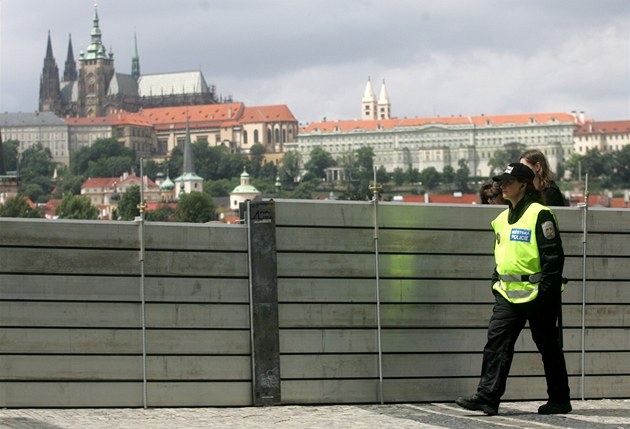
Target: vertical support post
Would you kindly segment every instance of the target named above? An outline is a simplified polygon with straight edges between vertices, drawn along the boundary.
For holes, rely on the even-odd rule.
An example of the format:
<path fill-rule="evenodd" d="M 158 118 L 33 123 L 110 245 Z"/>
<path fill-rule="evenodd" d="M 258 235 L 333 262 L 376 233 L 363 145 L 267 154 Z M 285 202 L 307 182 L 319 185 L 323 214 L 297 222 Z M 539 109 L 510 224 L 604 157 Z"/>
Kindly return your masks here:
<path fill-rule="evenodd" d="M 148 406 L 147 395 L 148 386 L 147 385 L 147 363 L 146 340 L 146 313 L 145 290 L 145 244 L 144 221 L 144 213 L 146 206 L 144 199 L 143 161 L 143 157 L 140 160 L 140 175 L 141 179 L 140 194 L 140 201 L 138 207 L 140 214 L 135 220 L 139 222 L 139 231 L 140 253 L 139 257 L 140 275 L 141 318 L 142 355 L 143 387 L 143 406 L 146 410 Z"/>
<path fill-rule="evenodd" d="M 582 241 L 583 251 L 582 274 L 582 298 L 581 321 L 581 374 L 580 383 L 581 399 L 585 400 L 585 323 L 586 301 L 586 274 L 587 252 L 587 237 L 588 225 L 587 221 L 588 215 L 588 201 L 589 197 L 588 184 L 588 173 L 585 174 L 585 182 L 583 214 L 583 237 Z"/>
<path fill-rule="evenodd" d="M 378 390 L 378 396 L 380 404 L 384 404 L 383 386 L 382 355 L 381 322 L 381 306 L 380 297 L 379 246 L 378 240 L 379 236 L 378 231 L 378 206 L 379 194 L 383 186 L 377 183 L 377 171 L 375 166 L 374 168 L 374 183 L 369 188 L 373 193 L 373 211 L 374 233 L 373 237 L 374 241 L 375 256 L 376 300 L 377 337 L 378 361 L 378 375 L 379 379 Z"/>
<path fill-rule="evenodd" d="M 252 369 L 252 391 L 253 405 L 260 406 L 277 405 L 281 403 L 279 335 L 277 279 L 276 235 L 275 224 L 275 205 L 274 200 L 268 201 L 249 201 L 240 204 L 240 219 L 248 224 L 248 231 L 250 304 L 250 321 Z"/>

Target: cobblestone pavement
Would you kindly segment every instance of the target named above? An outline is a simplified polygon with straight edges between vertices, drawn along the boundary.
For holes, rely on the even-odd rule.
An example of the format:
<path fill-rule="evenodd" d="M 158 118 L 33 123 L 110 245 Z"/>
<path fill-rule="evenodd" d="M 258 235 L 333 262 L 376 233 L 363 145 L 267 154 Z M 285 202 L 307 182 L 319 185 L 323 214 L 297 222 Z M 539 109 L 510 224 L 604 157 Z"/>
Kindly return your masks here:
<path fill-rule="evenodd" d="M 541 402 L 510 402 L 502 404 L 498 415 L 491 417 L 461 409 L 452 403 L 373 405 L 291 406 L 232 408 L 167 408 L 145 409 L 0 409 L 0 428 L 23 429 L 159 429 L 230 428 L 311 428 L 315 429 L 348 428 L 513 428 L 545 428 L 608 429 L 619 428 L 630 429 L 630 400 L 599 400 L 595 401 L 572 401 L 574 412 L 566 415 L 540 416 L 536 411 Z"/>

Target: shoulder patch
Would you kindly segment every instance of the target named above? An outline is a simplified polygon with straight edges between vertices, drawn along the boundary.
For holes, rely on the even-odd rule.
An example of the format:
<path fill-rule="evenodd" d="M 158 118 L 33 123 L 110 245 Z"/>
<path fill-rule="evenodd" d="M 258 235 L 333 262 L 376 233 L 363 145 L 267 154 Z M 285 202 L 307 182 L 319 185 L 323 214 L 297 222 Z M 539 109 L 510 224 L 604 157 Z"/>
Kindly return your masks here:
<path fill-rule="evenodd" d="M 546 221 L 541 224 L 543 234 L 546 239 L 551 240 L 555 238 L 556 237 L 556 233 L 554 225 L 552 221 Z"/>

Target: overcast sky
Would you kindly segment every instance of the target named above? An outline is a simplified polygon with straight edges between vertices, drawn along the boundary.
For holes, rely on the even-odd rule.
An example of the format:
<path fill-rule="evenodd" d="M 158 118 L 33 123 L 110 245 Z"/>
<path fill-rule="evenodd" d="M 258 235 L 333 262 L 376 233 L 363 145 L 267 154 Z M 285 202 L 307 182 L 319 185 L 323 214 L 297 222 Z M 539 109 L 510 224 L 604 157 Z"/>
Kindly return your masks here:
<path fill-rule="evenodd" d="M 585 115 L 599 121 L 630 119 L 630 0 L 167 0 L 99 0 L 98 7 L 103 44 L 113 51 L 116 71 L 130 74 L 134 30 L 137 34 L 141 73 L 147 74 L 201 69 L 208 83 L 216 85 L 218 93 L 249 105 L 287 104 L 300 122 L 359 118 L 361 98 L 369 75 L 377 96 L 385 79 L 394 117 L 407 117 L 585 111 Z M 38 110 L 39 81 L 46 49 L 47 33 L 51 32 L 53 52 L 62 76 L 67 52 L 68 37 L 71 33 L 75 58 L 90 44 L 94 0 L 0 0 L 0 111 L 21 112 Z"/>

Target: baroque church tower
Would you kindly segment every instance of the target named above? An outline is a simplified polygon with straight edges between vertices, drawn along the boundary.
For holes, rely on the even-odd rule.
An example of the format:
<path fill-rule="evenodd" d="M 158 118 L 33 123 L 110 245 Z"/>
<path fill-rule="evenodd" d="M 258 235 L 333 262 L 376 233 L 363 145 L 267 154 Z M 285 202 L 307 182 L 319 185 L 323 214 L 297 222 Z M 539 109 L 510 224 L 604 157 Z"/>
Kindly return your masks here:
<path fill-rule="evenodd" d="M 384 79 L 383 81 L 378 100 L 375 95 L 369 76 L 361 103 L 361 120 L 391 119 L 391 105 L 388 93 L 386 89 Z"/>
<path fill-rule="evenodd" d="M 369 120 L 376 119 L 377 102 L 370 78 L 368 76 L 368 79 L 362 100 L 362 113 L 361 120 Z"/>

